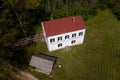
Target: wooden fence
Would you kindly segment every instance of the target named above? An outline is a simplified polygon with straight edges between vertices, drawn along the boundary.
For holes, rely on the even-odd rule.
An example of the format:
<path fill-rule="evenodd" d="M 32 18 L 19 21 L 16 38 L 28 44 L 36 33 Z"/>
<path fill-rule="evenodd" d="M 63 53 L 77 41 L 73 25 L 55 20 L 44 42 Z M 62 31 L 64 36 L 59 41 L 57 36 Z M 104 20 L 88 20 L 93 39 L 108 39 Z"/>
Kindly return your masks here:
<path fill-rule="evenodd" d="M 44 38 L 42 31 L 41 33 L 34 35 L 23 38 L 9 45 L 11 47 L 15 47 L 24 45 L 36 42 L 44 42 L 45 41 Z"/>

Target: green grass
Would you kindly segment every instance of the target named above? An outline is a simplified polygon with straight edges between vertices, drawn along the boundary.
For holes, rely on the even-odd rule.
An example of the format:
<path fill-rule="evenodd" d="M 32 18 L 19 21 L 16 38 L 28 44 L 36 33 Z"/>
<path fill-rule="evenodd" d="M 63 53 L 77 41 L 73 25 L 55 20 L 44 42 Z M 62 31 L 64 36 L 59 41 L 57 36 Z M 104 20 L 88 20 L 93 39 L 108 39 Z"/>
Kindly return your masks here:
<path fill-rule="evenodd" d="M 44 74 L 33 71 L 29 71 L 34 75 L 36 76 L 41 80 L 120 80 L 120 40 L 120 22 L 116 20 L 116 19 L 109 10 L 106 10 L 102 12 L 100 11 L 97 16 L 94 17 L 86 21 L 87 28 L 85 36 L 85 40 L 83 44 L 78 46 L 75 46 L 71 47 L 71 51 L 67 52 L 66 53 L 65 49 L 60 50 L 49 53 L 44 43 L 40 44 L 42 43 L 37 44 L 37 46 L 33 49 L 37 52 L 45 52 L 48 54 L 58 57 L 58 59 L 53 72 L 53 76 L 52 78 L 45 75 Z M 60 68 L 59 69 L 58 64 L 62 64 L 62 68 Z"/>

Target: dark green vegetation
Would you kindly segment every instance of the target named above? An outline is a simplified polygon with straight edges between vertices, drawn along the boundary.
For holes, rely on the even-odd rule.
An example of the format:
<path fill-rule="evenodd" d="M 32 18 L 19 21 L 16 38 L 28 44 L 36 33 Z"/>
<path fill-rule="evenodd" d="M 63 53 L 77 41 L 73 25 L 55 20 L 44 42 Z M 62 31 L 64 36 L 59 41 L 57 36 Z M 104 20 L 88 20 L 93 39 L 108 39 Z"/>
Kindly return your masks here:
<path fill-rule="evenodd" d="M 9 79 L 7 80 L 13 79 L 13 67 L 16 67 L 22 69 L 26 69 L 28 68 L 28 64 L 31 57 L 34 53 L 45 52 L 47 52 L 47 48 L 43 47 L 46 43 L 37 43 L 33 45 L 32 44 L 23 46 L 23 47 L 12 48 L 6 47 L 7 45 L 12 43 L 26 36 L 31 35 L 37 33 L 41 30 L 40 26 L 40 22 L 44 20 L 48 20 L 52 18 L 58 18 L 75 15 L 82 15 L 85 20 L 86 20 L 87 26 L 87 30 L 84 44 L 82 46 L 72 47 L 72 48 L 71 52 L 65 52 L 65 50 L 61 50 L 56 52 L 53 52 L 53 55 L 58 56 L 59 56 L 58 63 L 62 64 L 63 68 L 59 69 L 56 64 L 55 69 L 55 70 L 53 74 L 54 76 L 54 80 L 61 79 L 70 80 L 75 80 L 79 78 L 85 80 L 89 79 L 104 80 L 102 79 L 109 80 L 117 80 L 119 79 L 118 75 L 120 70 L 119 67 L 119 60 L 120 54 L 119 56 L 120 50 L 119 43 L 120 43 L 118 39 L 120 38 L 119 34 L 120 34 L 119 27 L 120 25 L 118 20 L 120 19 L 120 0 L 69 0 L 71 1 L 65 0 L 13 0 L 0 0 L 0 62 L 2 66 L 0 66 L 0 79 L 4 80 Z M 108 11 L 107 12 L 98 14 L 98 17 L 92 18 L 92 17 L 97 15 L 98 12 L 107 8 L 108 8 L 111 10 L 110 15 Z M 46 76 L 39 76 L 40 79 L 42 79 L 46 80 Z M 72 63 L 76 63 L 80 66 L 76 66 L 76 65 Z M 35 74 L 38 75 L 40 74 Z"/>

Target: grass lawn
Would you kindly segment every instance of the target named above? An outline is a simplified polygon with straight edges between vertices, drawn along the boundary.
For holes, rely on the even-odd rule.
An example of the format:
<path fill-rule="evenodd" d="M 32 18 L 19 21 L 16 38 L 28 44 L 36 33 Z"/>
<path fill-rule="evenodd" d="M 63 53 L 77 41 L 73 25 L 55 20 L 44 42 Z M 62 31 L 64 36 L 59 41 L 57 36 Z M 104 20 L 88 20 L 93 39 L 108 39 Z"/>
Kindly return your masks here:
<path fill-rule="evenodd" d="M 33 71 L 28 70 L 33 74 L 33 75 L 39 78 L 39 80 L 120 80 L 120 21 L 117 21 L 115 17 L 113 16 L 109 10 L 106 10 L 102 12 L 100 11 L 97 16 L 94 17 L 85 22 L 87 23 L 86 24 L 87 28 L 85 36 L 85 40 L 83 44 L 78 46 L 73 46 L 70 51 L 66 52 L 65 49 L 60 50 L 49 53 L 47 50 L 45 43 L 39 43 L 35 46 L 33 51 L 37 53 L 42 52 L 58 57 L 58 59 L 53 72 L 53 77 L 47 77 L 49 76 Z M 62 66 L 60 69 L 57 64 L 61 64 Z M 27 50 L 30 51 L 32 47 Z"/>

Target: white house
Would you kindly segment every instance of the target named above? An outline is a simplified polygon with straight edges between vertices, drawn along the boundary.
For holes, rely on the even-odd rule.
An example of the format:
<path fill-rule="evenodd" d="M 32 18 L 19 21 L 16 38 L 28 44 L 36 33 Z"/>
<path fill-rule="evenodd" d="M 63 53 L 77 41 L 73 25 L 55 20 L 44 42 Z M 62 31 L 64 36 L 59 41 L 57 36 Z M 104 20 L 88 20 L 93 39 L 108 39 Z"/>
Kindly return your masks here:
<path fill-rule="evenodd" d="M 56 19 L 48 21 L 41 22 L 42 26 L 45 39 L 47 46 L 49 51 L 53 51 L 59 49 L 64 48 L 68 46 L 71 46 L 81 44 L 83 43 L 84 39 L 85 32 L 86 28 L 83 18 L 80 16 L 73 16 L 64 18 L 58 19 Z"/>

